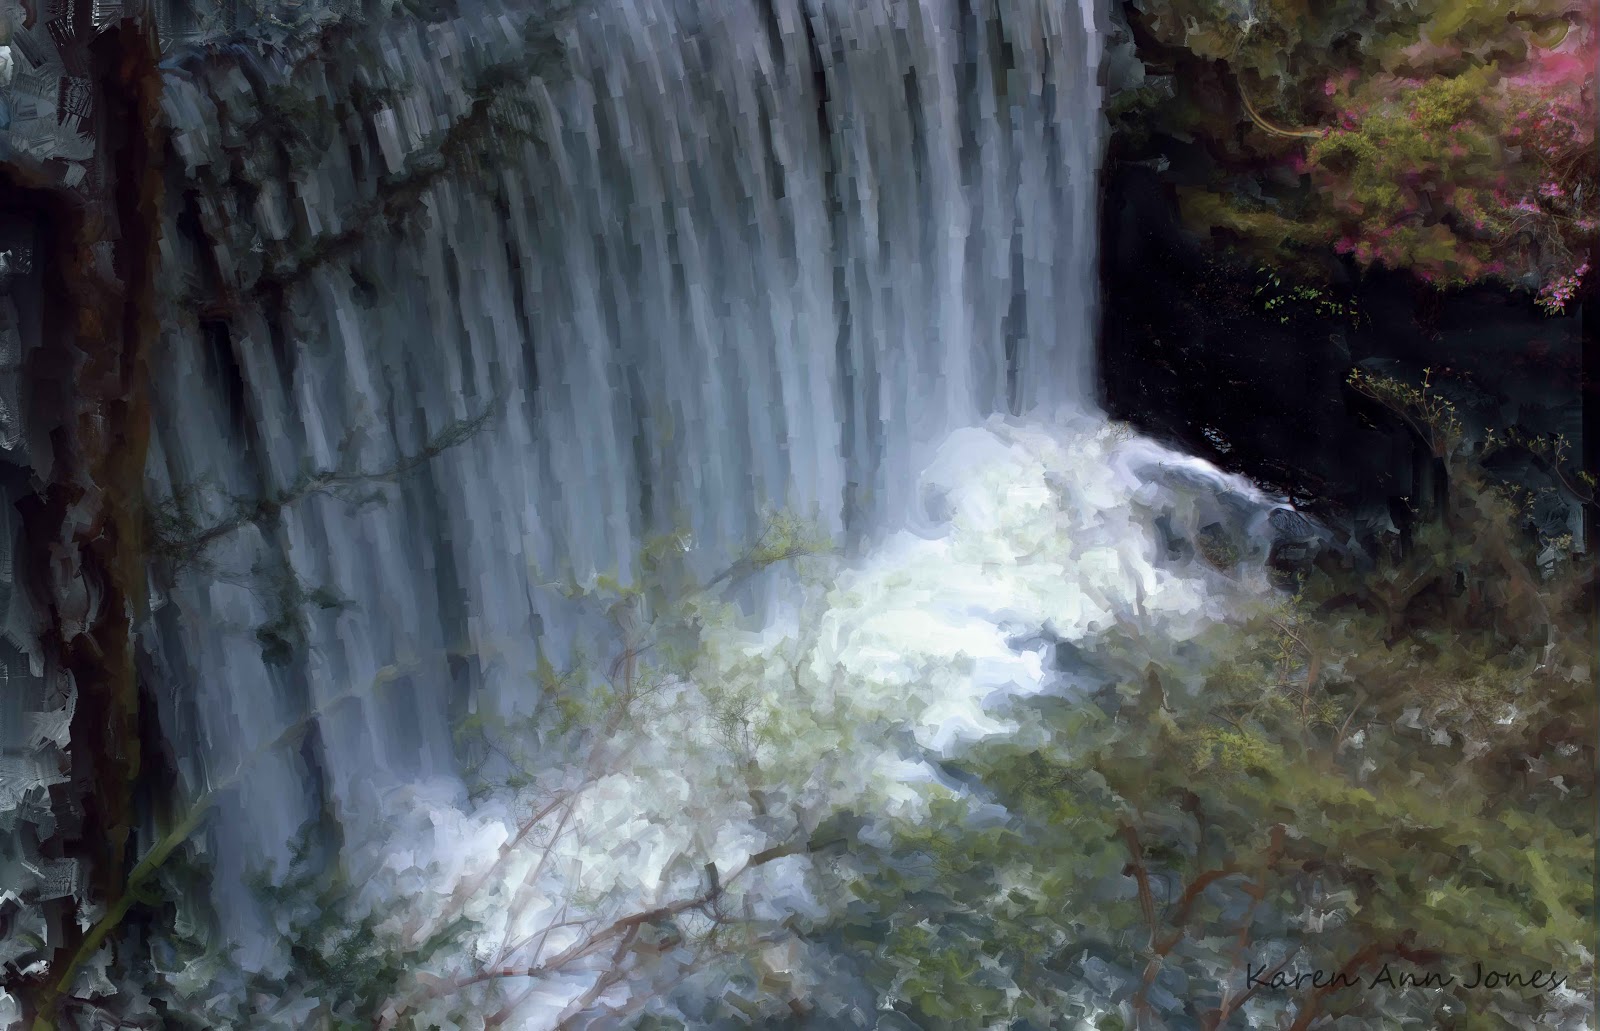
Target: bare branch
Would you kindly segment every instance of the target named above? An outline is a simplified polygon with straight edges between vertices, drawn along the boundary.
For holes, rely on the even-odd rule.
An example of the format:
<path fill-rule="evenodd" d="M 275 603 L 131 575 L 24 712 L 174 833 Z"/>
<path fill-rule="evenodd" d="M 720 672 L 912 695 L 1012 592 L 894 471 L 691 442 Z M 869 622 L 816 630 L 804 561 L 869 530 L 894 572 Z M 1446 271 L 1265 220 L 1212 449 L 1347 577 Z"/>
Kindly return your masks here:
<path fill-rule="evenodd" d="M 392 1031 L 403 1014 L 430 999 L 458 992 L 474 986 L 504 979 L 541 978 L 560 972 L 574 963 L 616 944 L 613 949 L 611 964 L 579 1002 L 583 1004 L 563 1015 L 563 1023 L 590 1006 L 618 981 L 620 964 L 642 928 L 694 910 L 708 910 L 707 916 L 717 919 L 711 908 L 730 886 L 751 870 L 785 857 L 807 853 L 811 850 L 806 842 L 773 847 L 753 855 L 723 882 L 715 883 L 697 895 L 622 917 L 581 939 L 547 961 L 527 967 L 494 966 L 469 975 L 453 979 L 428 978 L 422 989 L 407 999 L 395 1001 L 385 1008 L 376 1026 L 378 1031 Z"/>
<path fill-rule="evenodd" d="M 1169 952 L 1181 939 L 1195 903 L 1208 887 L 1220 880 L 1239 874 L 1240 870 L 1231 863 L 1221 867 L 1205 871 L 1192 878 L 1176 901 L 1176 911 L 1167 922 L 1176 929 L 1175 933 L 1165 942 L 1159 951 L 1163 954 Z"/>
<path fill-rule="evenodd" d="M 1206 1014 L 1202 1025 L 1205 1031 L 1217 1031 L 1230 1016 L 1241 1008 L 1259 993 L 1265 985 L 1270 984 L 1273 978 L 1284 970 L 1295 956 L 1299 953 L 1301 947 L 1297 946 L 1288 952 L 1280 962 L 1269 970 L 1257 975 L 1252 985 L 1230 998 L 1225 996 L 1220 1007 Z M 1237 956 L 1229 973 L 1237 968 Z"/>
<path fill-rule="evenodd" d="M 442 911 L 442 921 L 447 922 L 479 892 L 503 866 L 527 837 L 546 819 L 559 808 L 565 807 L 561 820 L 557 827 L 557 835 L 563 830 L 572 812 L 573 792 L 557 792 L 551 800 L 520 824 L 515 834 L 501 846 L 494 860 L 481 873 L 453 892 Z M 541 870 L 549 855 L 548 849 L 540 864 Z"/>
<path fill-rule="evenodd" d="M 284 509 L 317 494 L 335 494 L 368 485 L 392 483 L 473 437 L 484 428 L 500 407 L 497 398 L 475 416 L 452 422 L 435 434 L 416 452 L 402 456 L 388 466 L 372 470 L 329 470 L 305 475 L 283 490 L 254 501 L 237 501 L 235 514 L 210 525 L 185 532 L 152 530 L 153 552 L 181 561 L 192 562 L 213 544 L 246 526 L 276 519 Z"/>
<path fill-rule="evenodd" d="M 1249 118 L 1259 129 L 1271 136 L 1287 139 L 1305 139 L 1318 140 L 1328 135 L 1329 129 L 1316 129 L 1306 128 L 1286 129 L 1270 123 L 1260 115 L 1251 101 L 1242 83 L 1236 82 L 1237 91 Z"/>

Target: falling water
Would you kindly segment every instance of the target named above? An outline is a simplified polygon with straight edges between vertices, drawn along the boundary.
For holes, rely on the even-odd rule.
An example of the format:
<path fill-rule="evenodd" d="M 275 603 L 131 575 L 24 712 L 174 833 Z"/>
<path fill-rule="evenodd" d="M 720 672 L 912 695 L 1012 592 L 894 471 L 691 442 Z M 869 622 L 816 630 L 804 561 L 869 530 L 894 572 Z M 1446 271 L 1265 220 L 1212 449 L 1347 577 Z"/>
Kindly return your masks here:
<path fill-rule="evenodd" d="M 524 696 L 541 652 L 560 665 L 568 642 L 542 583 L 630 575 L 648 534 L 686 531 L 709 570 L 759 534 L 766 512 L 791 510 L 844 541 L 866 541 L 915 510 L 917 474 L 950 432 L 997 412 L 1049 414 L 1091 407 L 1096 179 L 1101 137 L 1098 12 L 1092 1 L 595 0 L 559 25 L 553 54 L 529 73 L 528 137 L 516 159 L 431 185 L 405 240 L 381 232 L 276 295 L 251 290 L 263 257 L 347 230 L 382 176 L 403 178 L 470 107 L 466 82 L 521 52 L 532 29 L 501 9 L 385 29 L 368 85 L 392 90 L 374 111 L 336 112 L 323 144 L 286 174 L 251 149 L 249 119 L 291 86 L 315 97 L 317 66 L 282 54 L 198 54 L 169 62 L 167 108 L 174 128 L 167 242 L 172 300 L 158 360 L 150 488 L 177 539 L 205 540 L 159 571 L 148 645 L 182 771 L 196 791 L 249 764 L 216 824 L 220 883 L 282 850 L 293 829 L 325 803 L 344 813 L 361 807 L 363 785 L 450 771 L 449 717 L 465 705 Z M 329 474 L 389 469 L 480 413 L 492 413 L 479 431 L 401 476 L 344 491 Z M 318 715 L 297 747 L 266 747 L 310 711 Z"/>

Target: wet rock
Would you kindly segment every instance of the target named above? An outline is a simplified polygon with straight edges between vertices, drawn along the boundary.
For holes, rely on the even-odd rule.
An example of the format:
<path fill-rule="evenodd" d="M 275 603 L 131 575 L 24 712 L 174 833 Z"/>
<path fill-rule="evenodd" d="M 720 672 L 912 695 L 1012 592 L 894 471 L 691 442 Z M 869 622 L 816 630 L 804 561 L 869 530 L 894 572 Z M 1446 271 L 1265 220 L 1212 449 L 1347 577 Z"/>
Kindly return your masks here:
<path fill-rule="evenodd" d="M 1278 508 L 1268 515 L 1271 539 L 1266 565 L 1269 580 L 1277 589 L 1294 590 L 1315 566 L 1320 556 L 1333 547 L 1334 537 L 1330 531 L 1305 514 L 1290 508 Z"/>
<path fill-rule="evenodd" d="M 1212 522 L 1200 528 L 1195 541 L 1199 554 L 1207 563 L 1220 571 L 1231 571 L 1239 564 L 1244 550 L 1240 543 L 1221 522 Z"/>
<path fill-rule="evenodd" d="M 1275 540 L 1287 542 L 1307 542 L 1316 540 L 1319 534 L 1318 526 L 1306 515 L 1289 508 L 1280 508 L 1273 511 L 1267 519 L 1273 531 Z"/>

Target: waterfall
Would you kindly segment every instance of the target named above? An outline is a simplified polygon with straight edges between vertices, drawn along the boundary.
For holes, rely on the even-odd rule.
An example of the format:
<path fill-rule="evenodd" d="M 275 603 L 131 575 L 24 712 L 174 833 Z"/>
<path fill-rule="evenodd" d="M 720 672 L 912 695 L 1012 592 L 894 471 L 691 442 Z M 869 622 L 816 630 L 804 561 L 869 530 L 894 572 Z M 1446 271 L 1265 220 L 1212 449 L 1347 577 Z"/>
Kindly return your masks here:
<path fill-rule="evenodd" d="M 173 131 L 166 241 L 170 311 L 157 357 L 149 490 L 178 549 L 159 563 L 145 643 L 163 699 L 163 727 L 192 790 L 228 784 L 214 834 L 219 885 L 237 884 L 253 862 L 283 855 L 291 832 L 321 807 L 356 812 L 372 786 L 451 771 L 450 719 L 472 704 L 516 705 L 542 655 L 561 665 L 572 636 L 538 584 L 634 574 L 633 557 L 650 534 L 686 532 L 708 571 L 752 539 L 772 510 L 794 511 L 843 541 L 868 541 L 915 510 L 917 476 L 949 434 L 995 413 L 1050 415 L 1093 407 L 1094 234 L 1101 136 L 1098 5 L 1042 0 L 591 0 L 560 21 L 515 116 L 527 134 L 514 157 L 429 183 L 403 232 L 361 225 L 383 178 L 403 183 L 472 106 L 472 77 L 519 55 L 542 26 L 502 7 L 476 9 L 439 24 L 396 21 L 374 33 L 366 109 L 318 107 L 319 84 L 334 72 L 299 53 L 198 52 L 169 61 L 167 108 Z M 287 160 L 254 119 L 298 92 L 315 142 Z M 263 291 L 273 259 L 363 236 L 312 274 Z M 310 734 L 279 737 L 311 712 Z"/>

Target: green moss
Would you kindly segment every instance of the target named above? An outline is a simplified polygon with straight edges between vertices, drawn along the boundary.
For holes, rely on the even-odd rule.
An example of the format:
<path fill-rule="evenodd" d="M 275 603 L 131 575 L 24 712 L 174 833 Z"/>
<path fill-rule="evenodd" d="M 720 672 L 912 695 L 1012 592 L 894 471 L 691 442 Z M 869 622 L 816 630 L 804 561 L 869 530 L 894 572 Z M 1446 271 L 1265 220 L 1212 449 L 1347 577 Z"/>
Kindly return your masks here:
<path fill-rule="evenodd" d="M 1264 241 L 1276 248 L 1313 242 L 1318 236 L 1315 229 L 1304 222 L 1266 211 L 1245 209 L 1225 195 L 1198 189 L 1180 189 L 1178 193 L 1181 212 L 1186 222 L 1192 225 L 1226 230 L 1251 239 Z"/>

